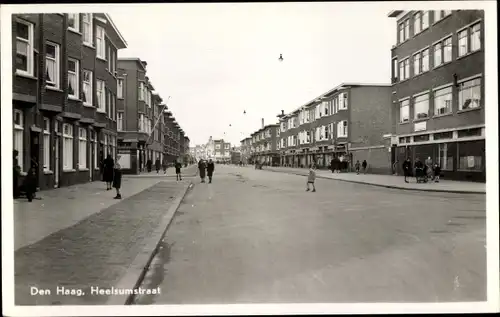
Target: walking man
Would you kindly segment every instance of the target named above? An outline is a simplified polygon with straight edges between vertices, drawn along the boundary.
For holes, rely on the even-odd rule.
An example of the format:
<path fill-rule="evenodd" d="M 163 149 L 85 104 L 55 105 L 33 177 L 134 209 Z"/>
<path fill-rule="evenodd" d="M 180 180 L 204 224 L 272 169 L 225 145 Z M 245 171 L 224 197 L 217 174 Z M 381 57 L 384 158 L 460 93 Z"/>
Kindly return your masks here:
<path fill-rule="evenodd" d="M 215 167 L 214 166 L 214 161 L 213 163 L 212 159 L 209 159 L 206 169 L 207 171 L 207 175 L 209 179 L 209 183 L 212 183 L 212 178 Z"/>
<path fill-rule="evenodd" d="M 360 169 L 360 165 L 361 165 L 358 159 L 357 162 L 356 161 L 355 166 L 356 174 L 359 175 Z"/>
<path fill-rule="evenodd" d="M 404 174 L 404 179 L 405 183 L 409 183 L 407 179 L 407 177 L 410 177 L 411 175 L 412 164 L 411 163 L 410 158 L 408 158 L 403 162 L 402 166 Z"/>
<path fill-rule="evenodd" d="M 157 173 L 158 174 L 161 168 L 161 163 L 159 158 L 157 158 L 155 162 L 155 166 Z"/>
<path fill-rule="evenodd" d="M 365 159 L 362 163 L 363 173 L 366 174 L 367 165 L 367 161 Z"/>
<path fill-rule="evenodd" d="M 182 180 L 181 173 L 182 164 L 178 161 L 176 161 L 175 166 L 176 173 L 176 177 L 177 181 Z"/>

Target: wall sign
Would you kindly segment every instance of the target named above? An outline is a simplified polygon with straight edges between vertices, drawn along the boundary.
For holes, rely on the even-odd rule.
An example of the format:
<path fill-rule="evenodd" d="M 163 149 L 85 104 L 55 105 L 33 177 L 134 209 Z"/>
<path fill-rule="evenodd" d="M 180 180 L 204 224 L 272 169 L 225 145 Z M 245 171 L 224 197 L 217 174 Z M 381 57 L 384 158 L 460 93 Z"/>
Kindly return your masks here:
<path fill-rule="evenodd" d="M 415 132 L 420 131 L 425 131 L 426 129 L 426 127 L 427 121 L 422 121 L 424 122 L 419 122 L 414 124 L 414 130 Z"/>

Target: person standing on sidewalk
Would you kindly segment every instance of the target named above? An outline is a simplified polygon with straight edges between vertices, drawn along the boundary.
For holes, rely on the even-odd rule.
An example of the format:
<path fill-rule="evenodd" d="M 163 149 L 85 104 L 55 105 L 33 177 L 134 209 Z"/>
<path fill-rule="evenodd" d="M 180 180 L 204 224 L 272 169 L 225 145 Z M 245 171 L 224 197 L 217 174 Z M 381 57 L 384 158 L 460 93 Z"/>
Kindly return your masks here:
<path fill-rule="evenodd" d="M 29 202 L 32 202 L 36 192 L 37 183 L 36 176 L 36 172 L 34 167 L 31 167 L 28 172 L 23 182 L 22 187 L 22 191 L 24 191 Z"/>
<path fill-rule="evenodd" d="M 403 162 L 402 166 L 404 174 L 404 179 L 405 183 L 409 183 L 407 179 L 407 177 L 410 177 L 411 175 L 412 164 L 411 163 L 410 158 L 408 158 Z"/>
<path fill-rule="evenodd" d="M 206 166 L 203 160 L 204 159 L 200 159 L 199 164 L 198 162 L 199 175 L 201 179 L 201 183 L 205 183 L 205 180 Z"/>
<path fill-rule="evenodd" d="M 362 163 L 363 173 L 366 174 L 367 165 L 367 161 L 365 159 Z"/>
<path fill-rule="evenodd" d="M 164 158 L 162 164 L 162 166 L 164 174 L 166 174 L 167 168 L 168 166 L 166 158 Z"/>
<path fill-rule="evenodd" d="M 315 181 L 316 175 L 315 168 L 317 168 L 313 165 L 310 165 L 308 178 L 307 181 L 307 187 L 306 191 L 310 191 L 309 184 L 312 184 L 313 189 L 312 192 L 316 192 L 315 185 Z"/>
<path fill-rule="evenodd" d="M 356 174 L 359 175 L 360 169 L 360 165 L 361 165 L 358 159 L 357 162 L 356 161 L 355 166 Z"/>
<path fill-rule="evenodd" d="M 159 158 L 158 157 L 155 161 L 155 168 L 157 172 L 157 174 L 158 174 L 161 168 L 161 163 Z"/>
<path fill-rule="evenodd" d="M 107 190 L 111 190 L 112 188 L 113 177 L 114 169 L 114 161 L 111 156 L 111 155 L 108 154 L 106 159 L 104 160 L 103 165 L 103 181 L 106 182 L 107 186 Z"/>
<path fill-rule="evenodd" d="M 148 159 L 146 164 L 148 173 L 150 173 L 152 170 L 152 160 L 150 159 Z"/>
<path fill-rule="evenodd" d="M 176 161 L 175 166 L 176 173 L 176 177 L 177 181 L 182 180 L 181 172 L 182 164 L 178 161 Z"/>
<path fill-rule="evenodd" d="M 434 172 L 433 176 L 434 175 L 433 179 L 436 183 L 439 182 L 441 171 L 441 170 L 440 166 L 436 163 L 434 167 Z"/>
<path fill-rule="evenodd" d="M 212 159 L 209 159 L 206 169 L 207 169 L 207 175 L 209 179 L 209 183 L 212 183 L 212 178 L 215 167 L 214 166 L 214 161 L 213 163 Z"/>
<path fill-rule="evenodd" d="M 121 199 L 121 195 L 120 191 L 122 178 L 121 165 L 117 162 L 114 167 L 113 183 L 113 187 L 116 189 L 116 196 L 113 198 L 116 199 Z"/>

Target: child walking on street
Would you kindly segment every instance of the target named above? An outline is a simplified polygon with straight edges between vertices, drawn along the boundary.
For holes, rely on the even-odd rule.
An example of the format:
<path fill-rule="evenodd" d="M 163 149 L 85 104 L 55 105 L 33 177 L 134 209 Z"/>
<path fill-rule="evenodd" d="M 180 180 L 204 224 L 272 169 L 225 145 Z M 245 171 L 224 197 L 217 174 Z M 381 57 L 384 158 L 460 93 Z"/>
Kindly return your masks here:
<path fill-rule="evenodd" d="M 434 180 L 436 183 L 439 182 L 440 175 L 441 173 L 441 169 L 439 165 L 437 164 L 435 164 L 434 171 Z"/>
<path fill-rule="evenodd" d="M 311 165 L 309 171 L 309 173 L 307 183 L 307 187 L 306 191 L 310 191 L 309 185 L 312 184 L 313 189 L 312 192 L 316 192 L 315 185 L 315 180 L 316 176 L 315 167 L 314 165 Z"/>

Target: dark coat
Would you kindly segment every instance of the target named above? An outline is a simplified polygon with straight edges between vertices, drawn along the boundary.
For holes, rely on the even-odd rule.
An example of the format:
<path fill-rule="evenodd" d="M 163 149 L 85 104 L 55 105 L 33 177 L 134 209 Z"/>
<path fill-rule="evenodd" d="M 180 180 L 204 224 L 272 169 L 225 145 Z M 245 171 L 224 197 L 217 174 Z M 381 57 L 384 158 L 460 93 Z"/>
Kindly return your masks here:
<path fill-rule="evenodd" d="M 121 188 L 122 174 L 121 169 L 116 169 L 114 170 L 113 187 L 119 189 Z"/>
<path fill-rule="evenodd" d="M 204 162 L 199 162 L 198 166 L 200 178 L 204 178 L 205 177 L 206 167 L 206 166 Z"/>
<path fill-rule="evenodd" d="M 213 174 L 215 167 L 213 162 L 209 163 L 208 163 L 206 168 L 207 170 L 207 175 L 210 177 L 214 176 L 213 175 Z"/>
<path fill-rule="evenodd" d="M 365 168 L 367 167 L 367 162 L 365 159 L 362 164 L 362 167 Z"/>
<path fill-rule="evenodd" d="M 159 159 L 158 158 L 155 162 L 155 166 L 157 170 L 158 168 L 158 171 L 161 167 L 161 163 Z"/>
<path fill-rule="evenodd" d="M 176 162 L 175 165 L 176 173 L 180 173 L 181 172 L 182 164 L 178 162 Z"/>
<path fill-rule="evenodd" d="M 105 182 L 109 182 L 109 183 L 113 182 L 114 166 L 114 160 L 111 158 L 106 158 L 103 163 L 103 181 Z"/>
<path fill-rule="evenodd" d="M 412 174 L 411 171 L 411 162 L 407 161 L 404 161 L 402 165 L 403 171 L 405 176 L 410 176 Z"/>
<path fill-rule="evenodd" d="M 36 176 L 34 174 L 30 173 L 27 174 L 25 178 L 22 185 L 22 190 L 26 193 L 34 193 L 36 192 L 37 184 Z"/>

